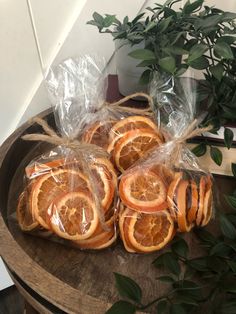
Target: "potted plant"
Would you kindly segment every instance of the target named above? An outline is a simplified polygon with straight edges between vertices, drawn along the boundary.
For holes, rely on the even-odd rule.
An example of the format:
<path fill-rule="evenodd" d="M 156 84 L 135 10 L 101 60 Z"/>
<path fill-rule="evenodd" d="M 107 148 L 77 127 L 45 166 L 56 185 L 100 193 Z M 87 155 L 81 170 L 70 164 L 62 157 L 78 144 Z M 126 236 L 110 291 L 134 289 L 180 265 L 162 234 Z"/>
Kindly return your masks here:
<path fill-rule="evenodd" d="M 188 68 L 202 71 L 204 78 L 198 81 L 198 87 L 197 100 L 200 106 L 207 106 L 208 114 L 204 122 L 213 124 L 216 132 L 223 125 L 236 120 L 236 13 L 226 12 L 217 8 L 204 5 L 204 0 L 187 1 L 183 8 L 175 10 L 173 6 L 182 0 L 169 0 L 164 4 L 157 4 L 153 7 L 146 8 L 146 12 L 140 14 L 131 21 L 126 16 L 121 23 L 114 14 L 102 16 L 95 12 L 92 20 L 87 23 L 96 26 L 100 33 L 110 33 L 116 42 L 121 40 L 131 51 L 127 55 L 123 55 L 123 64 L 126 58 L 132 58 L 138 62 L 136 67 L 143 69 L 139 82 L 145 85 L 149 82 L 154 72 L 166 72 L 177 77 L 183 75 Z M 232 146 L 233 136 L 231 129 L 225 128 L 224 137 L 227 147 Z M 222 159 L 221 153 L 216 149 L 216 154 L 212 154 L 212 158 L 219 164 Z M 206 152 L 206 143 L 202 143 L 196 152 L 199 156 Z M 137 48 L 137 45 L 143 45 L 143 48 Z"/>

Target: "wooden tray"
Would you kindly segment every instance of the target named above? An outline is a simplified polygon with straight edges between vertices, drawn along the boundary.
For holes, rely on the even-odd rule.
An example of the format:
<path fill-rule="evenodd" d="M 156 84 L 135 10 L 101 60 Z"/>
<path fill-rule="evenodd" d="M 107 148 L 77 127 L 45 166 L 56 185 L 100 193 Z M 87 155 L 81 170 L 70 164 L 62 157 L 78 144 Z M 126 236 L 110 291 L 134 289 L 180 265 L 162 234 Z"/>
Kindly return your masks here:
<path fill-rule="evenodd" d="M 166 286 L 161 284 L 155 279 L 159 275 L 157 270 L 150 263 L 157 257 L 158 253 L 147 255 L 136 255 L 125 252 L 122 244 L 118 242 L 114 247 L 98 252 L 88 252 L 66 247 L 60 244 L 32 236 L 23 234 L 12 220 L 7 218 L 14 212 L 16 207 L 17 198 L 23 187 L 23 175 L 24 167 L 30 160 L 48 149 L 48 145 L 24 141 L 20 138 L 24 133 L 41 132 L 40 127 L 26 123 L 14 132 L 6 141 L 0 149 L 0 245 L 0 253 L 10 270 L 13 280 L 21 287 L 25 285 L 37 293 L 34 295 L 25 293 L 25 297 L 42 313 L 71 313 L 94 314 L 104 313 L 118 298 L 117 292 L 115 288 L 113 272 L 118 272 L 131 277 L 142 286 L 144 293 L 144 302 L 150 300 L 165 292 Z M 187 236 L 192 249 L 192 254 L 197 255 L 197 249 L 196 240 L 191 234 Z M 50 125 L 54 127 L 54 120 L 50 110 L 39 115 L 47 120 Z M 217 179 L 225 190 L 226 186 L 231 189 L 236 186 L 235 180 L 226 185 L 227 179 Z M 38 305 L 42 300 L 49 301 L 54 307 L 48 310 Z"/>

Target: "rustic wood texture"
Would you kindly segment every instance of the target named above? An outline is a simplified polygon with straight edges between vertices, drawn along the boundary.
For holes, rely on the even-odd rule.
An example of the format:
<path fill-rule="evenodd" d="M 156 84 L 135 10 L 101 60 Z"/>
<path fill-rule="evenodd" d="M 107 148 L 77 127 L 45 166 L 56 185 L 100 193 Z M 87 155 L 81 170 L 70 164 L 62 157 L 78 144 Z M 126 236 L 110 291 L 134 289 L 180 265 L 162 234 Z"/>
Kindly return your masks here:
<path fill-rule="evenodd" d="M 80 251 L 76 249 L 66 247 L 47 240 L 22 233 L 12 219 L 8 219 L 9 214 L 15 211 L 17 198 L 23 187 L 23 181 L 22 177 L 24 168 L 31 158 L 48 149 L 48 145 L 22 141 L 20 138 L 23 133 L 29 133 L 41 130 L 35 125 L 24 124 L 4 143 L 0 150 L 0 208 L 1 212 L 0 221 L 0 253 L 10 269 L 20 277 L 25 283 L 42 297 L 67 313 L 96 314 L 104 313 L 118 297 L 114 283 L 113 272 L 118 272 L 131 277 L 142 286 L 144 293 L 144 302 L 152 299 L 165 292 L 166 286 L 155 279 L 158 275 L 158 271 L 150 264 L 158 253 L 148 255 L 130 254 L 125 251 L 121 243 L 109 249 L 99 252 Z M 215 178 L 222 194 L 227 190 L 236 188 L 235 180 Z M 195 257 L 198 253 L 195 239 L 191 234 L 186 236 Z M 46 118 L 52 127 L 54 125 L 52 114 L 47 111 L 39 116 Z M 25 293 L 26 298 L 32 302 L 33 297 Z"/>
<path fill-rule="evenodd" d="M 16 288 L 16 287 L 13 286 L 2 291 L 0 291 L 0 314 L 23 314 L 25 305 L 24 299 L 23 298 L 19 293 Z"/>

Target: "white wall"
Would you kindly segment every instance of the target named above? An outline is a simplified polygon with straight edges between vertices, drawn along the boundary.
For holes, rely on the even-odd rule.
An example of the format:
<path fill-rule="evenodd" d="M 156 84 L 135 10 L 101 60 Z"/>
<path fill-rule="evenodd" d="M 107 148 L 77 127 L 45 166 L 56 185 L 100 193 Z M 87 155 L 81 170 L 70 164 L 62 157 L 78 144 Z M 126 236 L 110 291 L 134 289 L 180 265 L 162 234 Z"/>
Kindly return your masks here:
<path fill-rule="evenodd" d="M 103 56 L 108 62 L 114 50 L 114 43 L 110 34 L 106 34 L 100 35 L 96 27 L 85 24 L 88 20 L 92 19 L 93 12 L 96 11 L 102 14 L 116 14 L 118 18 L 123 18 L 126 14 L 131 18 L 135 16 L 142 6 L 145 1 L 141 0 L 131 1 L 127 7 L 125 0 L 120 0 L 119 2 L 115 2 L 108 0 L 88 0 L 87 2 L 73 26 L 65 41 L 56 55 L 54 55 L 54 65 L 69 57 L 78 56 L 85 54 L 93 54 L 95 53 L 99 56 Z M 32 99 L 20 121 L 20 124 L 34 115 L 50 106 L 50 103 L 47 97 L 47 94 L 43 81 Z M 47 57 L 42 49 L 42 55 L 44 61 Z M 38 15 L 37 11 L 33 11 L 35 15 Z M 37 29 L 42 26 L 36 24 Z M 45 44 L 40 42 L 40 47 Z M 36 18 L 37 23 L 38 18 Z"/>
<path fill-rule="evenodd" d="M 14 130 L 38 88 L 42 80 L 42 76 L 39 59 L 35 43 L 27 5 L 27 0 L 9 0 L 5 1 L 0 1 L 0 19 L 1 23 L 0 32 L 1 45 L 0 56 L 0 92 L 1 102 L 0 108 L 1 112 L 0 135 L 0 143 L 9 134 Z M 63 39 L 68 33 L 83 6 L 86 0 L 39 0 L 41 1 L 33 0 L 31 2 L 35 15 L 39 38 L 41 42 L 41 48 L 44 55 L 44 61 L 48 62 L 53 51 L 63 43 Z"/>

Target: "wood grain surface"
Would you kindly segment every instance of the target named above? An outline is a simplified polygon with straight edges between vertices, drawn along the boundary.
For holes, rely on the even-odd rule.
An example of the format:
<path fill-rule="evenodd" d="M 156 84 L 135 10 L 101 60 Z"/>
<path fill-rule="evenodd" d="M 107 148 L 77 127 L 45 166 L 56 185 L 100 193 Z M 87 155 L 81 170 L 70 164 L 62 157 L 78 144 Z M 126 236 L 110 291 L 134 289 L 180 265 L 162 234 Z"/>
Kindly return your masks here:
<path fill-rule="evenodd" d="M 35 125 L 24 124 L 4 143 L 0 150 L 0 208 L 1 212 L 0 221 L 0 253 L 10 270 L 22 279 L 31 289 L 66 313 L 97 314 L 104 313 L 118 297 L 115 287 L 113 272 L 118 272 L 131 277 L 139 283 L 144 292 L 144 302 L 152 299 L 165 292 L 166 286 L 155 279 L 159 275 L 157 270 L 151 265 L 152 260 L 157 257 L 158 253 L 148 255 L 130 254 L 125 251 L 119 242 L 112 248 L 99 252 L 82 251 L 40 238 L 22 233 L 13 219 L 8 219 L 10 214 L 14 213 L 16 206 L 16 200 L 23 187 L 23 169 L 30 159 L 49 149 L 48 145 L 22 141 L 20 138 L 22 134 L 40 131 L 39 127 Z M 235 180 L 215 178 L 222 194 L 227 189 L 232 189 L 236 187 Z M 189 233 L 186 237 L 192 250 L 191 254 L 196 257 L 199 253 L 194 236 Z M 47 111 L 39 116 L 46 117 L 51 126 L 55 126 L 51 113 Z M 25 294 L 25 298 L 34 299 L 29 294 Z"/>

